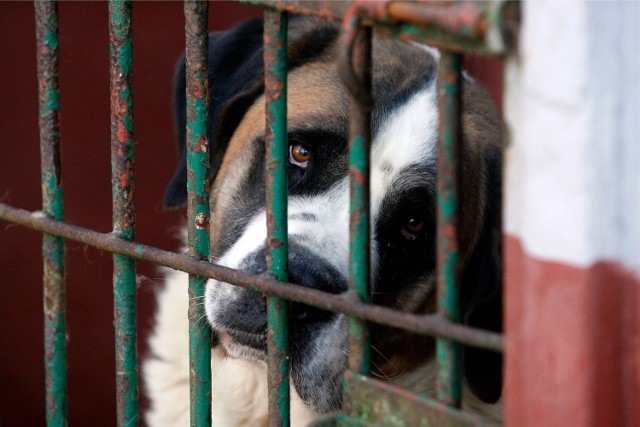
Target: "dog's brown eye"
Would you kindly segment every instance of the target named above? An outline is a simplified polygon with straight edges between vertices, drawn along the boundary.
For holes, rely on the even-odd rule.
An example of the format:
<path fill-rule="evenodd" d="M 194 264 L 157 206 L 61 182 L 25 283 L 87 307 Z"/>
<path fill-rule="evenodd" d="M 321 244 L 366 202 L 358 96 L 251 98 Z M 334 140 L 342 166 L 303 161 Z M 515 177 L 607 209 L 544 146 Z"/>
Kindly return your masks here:
<path fill-rule="evenodd" d="M 404 237 L 409 240 L 414 240 L 424 231 L 425 227 L 425 223 L 423 219 L 418 217 L 412 217 L 405 221 L 405 222 L 401 228 L 401 232 Z"/>
<path fill-rule="evenodd" d="M 294 144 L 289 147 L 289 162 L 303 168 L 307 166 L 307 162 L 308 162 L 311 156 L 311 152 L 305 145 L 301 144 Z"/>

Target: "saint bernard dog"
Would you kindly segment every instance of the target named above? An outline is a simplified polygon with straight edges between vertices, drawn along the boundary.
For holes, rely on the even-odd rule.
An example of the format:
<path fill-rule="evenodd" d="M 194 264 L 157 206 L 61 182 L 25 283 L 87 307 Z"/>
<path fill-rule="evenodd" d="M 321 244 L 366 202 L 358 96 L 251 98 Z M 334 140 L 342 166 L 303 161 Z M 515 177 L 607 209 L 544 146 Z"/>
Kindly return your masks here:
<path fill-rule="evenodd" d="M 436 147 L 438 130 L 437 83 L 438 50 L 422 45 L 374 36 L 373 47 L 373 90 L 371 192 L 372 262 L 372 300 L 376 304 L 415 313 L 435 312 Z M 348 142 L 348 112 L 349 94 L 337 74 L 337 25 L 307 17 L 289 19 L 288 76 L 288 176 L 289 282 L 339 295 L 347 289 L 349 225 Z M 262 20 L 252 20 L 210 36 L 209 79 L 211 86 L 211 254 L 215 263 L 257 274 L 265 271 L 265 112 Z M 487 92 L 466 75 L 463 87 L 463 146 L 461 184 L 461 302 L 464 324 L 493 331 L 501 331 L 501 258 L 500 207 L 502 123 Z M 262 294 L 209 279 L 203 304 L 213 333 L 212 380 L 213 421 L 216 426 L 262 426 L 267 424 L 266 340 L 266 304 Z M 341 378 L 347 362 L 347 316 L 291 303 L 290 345 L 291 357 L 291 425 L 304 426 L 341 409 Z M 187 274 L 167 271 L 167 284 L 158 297 L 158 310 L 150 344 L 151 355 L 144 365 L 144 381 L 151 404 L 146 419 L 150 426 L 185 426 L 189 424 L 189 376 L 187 318 Z M 435 393 L 434 339 L 374 324 L 370 325 L 373 375 L 429 396 Z M 464 407 L 492 416 L 500 416 L 502 356 L 489 351 L 463 347 Z M 185 126 L 185 59 L 179 63 L 176 81 L 176 117 L 181 161 L 164 198 L 168 208 L 186 205 Z"/>

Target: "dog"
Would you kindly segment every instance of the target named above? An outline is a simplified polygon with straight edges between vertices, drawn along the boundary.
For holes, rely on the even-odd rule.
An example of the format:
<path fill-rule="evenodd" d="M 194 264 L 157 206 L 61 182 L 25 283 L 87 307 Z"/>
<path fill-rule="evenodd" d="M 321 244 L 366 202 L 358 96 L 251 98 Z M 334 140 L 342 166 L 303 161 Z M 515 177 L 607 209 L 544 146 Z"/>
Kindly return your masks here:
<path fill-rule="evenodd" d="M 438 51 L 428 46 L 373 36 L 372 95 L 371 233 L 372 303 L 423 315 L 435 312 L 436 148 L 438 135 L 437 84 Z M 348 93 L 337 74 L 337 25 L 319 19 L 291 17 L 288 32 L 288 172 L 289 282 L 339 295 L 347 290 L 349 197 L 348 170 Z M 211 248 L 212 260 L 221 265 L 257 274 L 266 271 L 265 252 L 266 222 L 265 206 L 263 21 L 252 20 L 210 36 L 209 79 L 211 83 Z M 487 92 L 466 75 L 463 85 L 460 215 L 461 305 L 465 325 L 496 331 L 501 331 L 501 253 L 500 210 L 502 123 Z M 209 279 L 204 302 L 208 322 L 213 331 L 212 368 L 213 423 L 220 426 L 261 426 L 267 424 L 266 343 L 266 304 L 262 294 Z M 291 425 L 303 426 L 341 410 L 341 378 L 346 366 L 347 317 L 291 302 L 290 316 L 291 392 Z M 156 321 L 150 341 L 152 356 L 144 365 L 144 379 L 151 406 L 146 418 L 151 426 L 189 425 L 187 309 L 187 274 L 168 271 L 166 287 L 159 294 Z M 435 391 L 434 339 L 374 324 L 370 326 L 373 375 L 403 387 L 433 396 Z M 463 346 L 464 406 L 499 418 L 502 375 L 500 354 Z M 180 60 L 176 80 L 176 122 L 181 160 L 165 195 L 165 205 L 174 208 L 186 205 L 185 116 L 185 59 Z"/>

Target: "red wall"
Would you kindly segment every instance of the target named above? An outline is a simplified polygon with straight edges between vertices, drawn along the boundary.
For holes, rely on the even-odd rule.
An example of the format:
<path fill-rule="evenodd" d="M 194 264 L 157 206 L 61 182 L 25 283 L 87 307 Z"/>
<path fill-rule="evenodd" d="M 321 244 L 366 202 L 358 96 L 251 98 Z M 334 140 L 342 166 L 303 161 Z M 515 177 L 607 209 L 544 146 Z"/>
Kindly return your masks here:
<path fill-rule="evenodd" d="M 107 4 L 103 2 L 63 2 L 59 5 L 62 168 L 65 198 L 65 221 L 107 233 L 111 226 L 108 40 Z M 184 39 L 182 4 L 175 2 L 135 2 L 134 7 L 134 104 L 135 108 L 137 239 L 146 244 L 172 250 L 178 248 L 177 231 L 185 216 L 183 211 L 167 211 L 162 208 L 163 188 L 173 173 L 176 160 L 171 101 L 171 85 L 175 61 L 183 51 Z M 0 221 L 0 422 L 4 427 L 44 425 L 43 320 L 41 298 L 41 235 Z M 69 425 L 98 426 L 115 424 L 114 342 L 112 320 L 112 255 L 72 242 L 66 242 L 66 255 L 69 387 Z M 38 210 L 41 204 L 39 161 L 35 33 L 32 2 L 0 2 L 0 51 L 3 55 L 0 70 L 0 201 L 25 209 Z M 153 292 L 162 279 L 158 267 L 140 262 L 136 270 L 139 276 L 139 354 L 143 359 L 147 352 L 145 338 L 152 322 Z M 226 2 L 211 2 L 210 7 L 210 29 L 227 28 L 242 16 L 259 14 L 260 10 Z M 495 96 L 501 85 L 501 69 L 495 62 L 474 59 L 469 62 L 470 71 L 492 88 Z"/>

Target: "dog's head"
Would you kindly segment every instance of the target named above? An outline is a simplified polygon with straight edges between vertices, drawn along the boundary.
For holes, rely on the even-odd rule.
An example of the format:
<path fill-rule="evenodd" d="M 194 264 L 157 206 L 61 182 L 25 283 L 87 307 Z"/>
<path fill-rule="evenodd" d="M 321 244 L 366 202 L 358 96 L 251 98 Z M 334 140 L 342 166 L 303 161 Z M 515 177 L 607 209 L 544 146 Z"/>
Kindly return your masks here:
<path fill-rule="evenodd" d="M 438 52 L 423 45 L 373 38 L 373 92 L 371 189 L 372 259 L 372 302 L 417 314 L 434 312 L 436 154 L 438 120 L 436 87 Z M 289 151 L 288 180 L 289 278 L 292 283 L 336 294 L 346 291 L 348 268 L 348 94 L 337 74 L 337 27 L 314 20 L 292 19 L 289 26 L 288 125 Z M 265 107 L 263 77 L 262 22 L 252 20 L 227 32 L 213 34 L 210 39 L 212 175 L 212 254 L 218 264 L 258 274 L 266 271 L 265 242 L 266 238 L 264 139 Z M 461 212 L 462 305 L 465 324 L 499 331 L 501 323 L 500 259 L 500 212 L 501 126 L 495 108 L 484 91 L 468 80 L 463 87 L 463 138 Z M 347 361 L 345 316 L 291 303 L 290 318 L 291 378 L 300 398 L 318 412 L 331 412 L 341 407 L 340 379 Z M 266 304 L 262 294 L 211 280 L 206 288 L 206 313 L 218 342 L 229 357 L 264 360 L 266 356 Z M 371 324 L 374 373 L 391 378 L 408 372 L 433 358 L 433 339 Z M 498 400 L 501 387 L 501 356 L 465 347 L 463 364 L 465 378 L 472 391 L 487 403 Z M 186 202 L 186 170 L 184 164 L 184 63 L 177 75 L 177 120 L 183 160 L 166 194 L 166 205 L 178 206 Z"/>

